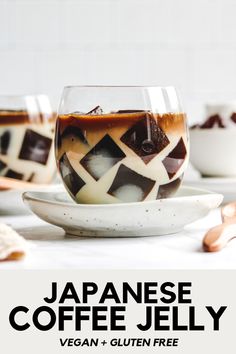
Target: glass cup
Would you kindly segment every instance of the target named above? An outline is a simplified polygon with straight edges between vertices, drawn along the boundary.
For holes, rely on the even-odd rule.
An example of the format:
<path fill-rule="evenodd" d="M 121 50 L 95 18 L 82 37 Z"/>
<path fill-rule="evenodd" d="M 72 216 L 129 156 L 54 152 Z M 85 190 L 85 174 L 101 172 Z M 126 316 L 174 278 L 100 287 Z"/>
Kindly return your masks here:
<path fill-rule="evenodd" d="M 55 119 L 48 97 L 44 95 L 33 96 L 29 95 L 26 96 L 0 96 L 0 176 L 4 176 L 10 178 L 37 183 L 49 183 L 55 175 L 56 167 L 54 156 L 54 147 L 53 143 Z"/>
<path fill-rule="evenodd" d="M 180 105 L 176 92 L 173 87 L 91 86 L 64 87 L 57 119 L 56 128 L 55 148 L 57 164 L 64 184 L 71 197 L 77 202 L 90 204 L 109 203 L 138 202 L 170 197 L 174 194 L 180 185 L 189 157 L 189 143 L 186 116 Z"/>

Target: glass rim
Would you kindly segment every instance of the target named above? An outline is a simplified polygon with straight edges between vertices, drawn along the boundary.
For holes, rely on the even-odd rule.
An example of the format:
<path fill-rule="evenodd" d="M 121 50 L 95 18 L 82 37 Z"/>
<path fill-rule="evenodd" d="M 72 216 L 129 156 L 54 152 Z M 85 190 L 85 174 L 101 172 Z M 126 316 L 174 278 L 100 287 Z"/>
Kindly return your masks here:
<path fill-rule="evenodd" d="M 1 94 L 0 92 L 0 98 L 6 98 L 4 99 L 11 98 L 15 98 L 17 99 L 31 97 L 35 98 L 38 97 L 48 97 L 49 99 L 49 95 L 48 95 L 44 93 L 29 94 L 25 93 L 27 94 Z"/>
<path fill-rule="evenodd" d="M 83 88 L 137 88 L 146 89 L 150 88 L 163 89 L 175 89 L 175 86 L 171 85 L 162 86 L 158 85 L 67 85 L 63 87 L 65 88 L 64 89 Z"/>

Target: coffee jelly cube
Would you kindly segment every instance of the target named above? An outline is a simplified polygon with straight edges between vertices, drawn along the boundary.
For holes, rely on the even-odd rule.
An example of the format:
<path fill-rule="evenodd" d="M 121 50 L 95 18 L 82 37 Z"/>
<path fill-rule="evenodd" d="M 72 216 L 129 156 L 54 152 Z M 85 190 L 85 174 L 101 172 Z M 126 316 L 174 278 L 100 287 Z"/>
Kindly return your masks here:
<path fill-rule="evenodd" d="M 59 167 L 63 180 L 69 191 L 73 196 L 77 196 L 76 195 L 85 184 L 84 180 L 78 175 L 71 165 L 66 153 L 64 153 L 59 161 Z"/>
<path fill-rule="evenodd" d="M 20 180 L 23 180 L 24 175 L 23 174 L 18 172 L 11 169 L 8 169 L 5 175 L 5 177 L 12 178 Z"/>
<path fill-rule="evenodd" d="M 158 125 L 155 119 L 146 114 L 144 117 L 133 126 L 121 137 L 121 141 L 125 144 L 131 149 L 143 160 L 146 165 L 159 153 L 170 143 L 168 138 L 162 129 Z"/>
<path fill-rule="evenodd" d="M 119 161 L 126 157 L 125 153 L 124 153 L 108 134 L 107 134 L 81 159 L 80 163 L 92 177 L 96 180 L 100 179 L 103 175 Z"/>
<path fill-rule="evenodd" d="M 32 172 L 27 180 L 28 182 L 32 182 L 35 176 L 35 174 L 36 173 Z"/>
<path fill-rule="evenodd" d="M 88 143 L 80 128 L 75 126 L 67 126 L 61 135 L 62 140 L 63 139 L 67 137 L 71 137 L 72 139 L 76 138 L 78 139 L 85 144 L 89 144 Z"/>
<path fill-rule="evenodd" d="M 5 155 L 6 155 L 10 144 L 11 135 L 10 130 L 9 132 L 8 130 L 4 132 L 0 137 L 0 154 Z"/>
<path fill-rule="evenodd" d="M 131 109 L 128 109 L 124 110 L 119 110 L 115 113 L 123 113 L 121 114 L 126 113 L 141 113 L 144 112 L 142 113 L 147 112 L 149 111 L 139 110 Z"/>
<path fill-rule="evenodd" d="M 103 111 L 101 107 L 99 106 L 97 106 L 91 110 L 85 114 L 89 115 L 102 115 L 103 113 Z"/>
<path fill-rule="evenodd" d="M 179 187 L 181 183 L 183 176 L 182 174 L 180 177 L 175 180 L 170 182 L 166 184 L 160 185 L 158 190 L 157 199 L 161 199 L 166 198 L 171 195 L 175 193 Z"/>
<path fill-rule="evenodd" d="M 138 202 L 144 200 L 150 192 L 155 185 L 155 181 L 144 176 L 134 171 L 123 164 L 121 164 L 113 181 L 113 182 L 108 191 L 108 194 L 110 194 L 124 202 Z"/>
<path fill-rule="evenodd" d="M 187 152 L 182 136 L 179 141 L 175 147 L 167 156 L 162 162 L 163 163 L 165 167 L 167 172 L 170 179 L 176 174 L 184 162 Z"/>
<path fill-rule="evenodd" d="M 51 139 L 40 134 L 30 129 L 27 129 L 25 133 L 25 134 L 22 145 L 19 155 L 19 159 L 27 160 L 36 162 L 41 164 L 46 165 L 52 143 L 52 139 Z"/>
<path fill-rule="evenodd" d="M 0 172 L 6 168 L 7 166 L 7 164 L 1 160 L 0 161 Z"/>

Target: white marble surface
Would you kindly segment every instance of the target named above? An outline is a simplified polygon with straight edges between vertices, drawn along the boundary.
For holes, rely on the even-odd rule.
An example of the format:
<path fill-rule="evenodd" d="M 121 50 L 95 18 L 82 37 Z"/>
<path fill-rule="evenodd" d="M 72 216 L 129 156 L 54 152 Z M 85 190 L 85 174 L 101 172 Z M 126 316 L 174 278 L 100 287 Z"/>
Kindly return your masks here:
<path fill-rule="evenodd" d="M 236 269 L 236 241 L 232 241 L 228 246 L 220 252 L 211 254 L 203 252 L 201 248 L 201 242 L 205 232 L 208 228 L 220 222 L 220 215 L 219 210 L 215 210 L 206 217 L 188 226 L 180 233 L 167 236 L 128 238 L 105 238 L 78 238 L 65 236 L 63 230 L 45 223 L 33 215 L 4 216 L 0 216 L 0 222 L 4 222 L 10 225 L 20 232 L 29 241 L 30 249 L 28 256 L 23 261 L 13 262 L 4 262 L 0 263 L 0 269 L 93 269 L 120 269 L 124 268 L 135 269 L 215 269 L 228 269 L 232 268 Z"/>

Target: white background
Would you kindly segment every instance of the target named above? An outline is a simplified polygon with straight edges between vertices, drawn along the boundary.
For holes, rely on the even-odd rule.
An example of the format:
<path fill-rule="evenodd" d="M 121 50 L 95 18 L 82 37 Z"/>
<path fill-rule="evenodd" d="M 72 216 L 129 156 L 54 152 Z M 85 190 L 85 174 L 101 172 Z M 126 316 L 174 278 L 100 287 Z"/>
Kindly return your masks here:
<path fill-rule="evenodd" d="M 228 101 L 236 98 L 236 0 L 73 0 L 0 0 L 0 94 L 11 93 L 44 93 L 49 94 L 56 109 L 63 86 L 69 84 L 120 84 L 175 85 L 178 89 L 191 121 L 202 119 L 204 102 L 213 100 Z"/>

